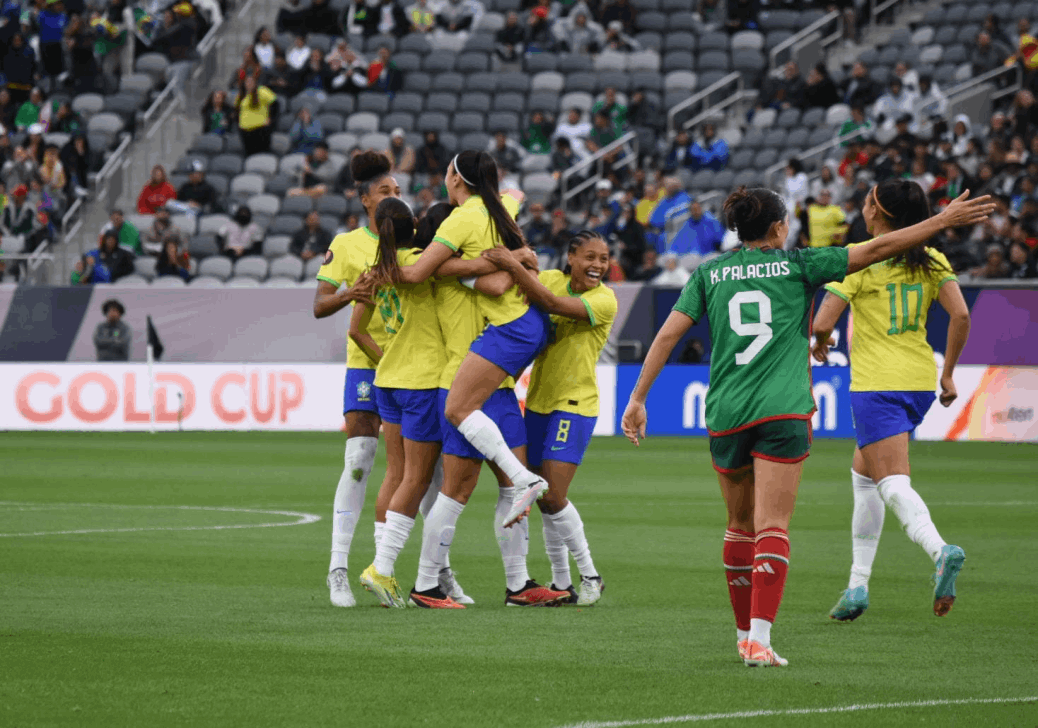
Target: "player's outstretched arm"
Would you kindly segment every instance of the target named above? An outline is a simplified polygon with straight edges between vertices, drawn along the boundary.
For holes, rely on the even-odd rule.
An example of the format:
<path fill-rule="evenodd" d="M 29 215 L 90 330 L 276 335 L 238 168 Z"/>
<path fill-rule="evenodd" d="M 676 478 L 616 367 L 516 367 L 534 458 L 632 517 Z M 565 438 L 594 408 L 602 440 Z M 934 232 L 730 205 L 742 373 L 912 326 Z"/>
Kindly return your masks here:
<path fill-rule="evenodd" d="M 984 196 L 968 201 L 969 190 L 966 190 L 946 207 L 942 212 L 920 223 L 882 235 L 867 243 L 848 249 L 848 275 L 863 269 L 873 264 L 893 257 L 919 244 L 923 243 L 944 229 L 972 225 L 986 220 L 995 208 L 989 196 Z"/>
<path fill-rule="evenodd" d="M 655 380 L 659 375 L 676 345 L 695 323 L 689 316 L 673 310 L 657 334 L 643 363 L 643 367 L 622 418 L 622 430 L 629 440 L 637 446 L 640 440 L 645 438 L 647 415 L 645 404 L 648 394 Z"/>
<path fill-rule="evenodd" d="M 580 298 L 571 296 L 559 297 L 542 284 L 536 275 L 527 268 L 516 254 L 501 246 L 482 252 L 483 258 L 491 262 L 497 267 L 511 274 L 515 282 L 528 298 L 530 303 L 547 312 L 576 320 L 590 321 L 590 314 Z"/>
<path fill-rule="evenodd" d="M 327 281 L 319 280 L 313 304 L 313 313 L 315 318 L 320 319 L 330 316 L 352 303 L 359 301 L 370 301 L 373 291 L 369 281 L 361 277 L 352 288 L 344 289 L 340 291 L 337 286 Z"/>
<path fill-rule="evenodd" d="M 374 307 L 367 303 L 360 302 L 355 306 L 352 314 L 348 333 L 351 340 L 355 342 L 371 360 L 377 363 L 381 360 L 383 353 L 380 347 L 367 330 L 373 316 Z"/>
<path fill-rule="evenodd" d="M 836 343 L 831 337 L 837 321 L 847 305 L 845 301 L 831 292 L 827 292 L 822 304 L 815 316 L 813 324 L 813 332 L 815 340 L 812 350 L 813 357 L 821 363 L 828 363 L 828 349 Z"/>
<path fill-rule="evenodd" d="M 441 242 L 434 240 L 422 253 L 412 265 L 400 267 L 400 280 L 395 282 L 413 284 L 422 282 L 433 276 L 441 265 L 454 256 L 455 252 L 449 247 Z M 389 283 L 387 280 L 379 283 Z"/>
<path fill-rule="evenodd" d="M 968 337 L 970 326 L 970 313 L 957 282 L 950 280 L 944 283 L 939 290 L 938 301 L 948 314 L 950 318 L 947 333 L 947 344 L 943 368 L 940 380 L 942 392 L 938 401 L 947 408 L 958 397 L 953 378 L 954 370 Z"/>

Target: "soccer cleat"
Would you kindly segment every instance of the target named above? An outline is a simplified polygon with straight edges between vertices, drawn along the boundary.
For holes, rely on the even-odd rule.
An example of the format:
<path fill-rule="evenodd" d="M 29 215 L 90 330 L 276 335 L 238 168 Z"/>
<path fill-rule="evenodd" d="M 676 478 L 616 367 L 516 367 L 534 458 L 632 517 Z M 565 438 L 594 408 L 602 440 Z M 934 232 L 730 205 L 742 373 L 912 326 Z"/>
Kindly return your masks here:
<path fill-rule="evenodd" d="M 844 591 L 837 603 L 830 612 L 830 618 L 839 621 L 853 621 L 864 613 L 869 606 L 867 587 L 859 586 L 852 589 L 848 588 Z"/>
<path fill-rule="evenodd" d="M 395 578 L 391 576 L 385 576 L 377 572 L 373 563 L 361 575 L 360 582 L 376 595 L 383 607 L 406 608 L 406 601 Z"/>
<path fill-rule="evenodd" d="M 473 599 L 464 593 L 463 589 L 457 581 L 456 575 L 449 566 L 440 571 L 438 579 L 438 584 L 441 591 L 460 605 L 469 605 L 475 603 Z"/>
<path fill-rule="evenodd" d="M 578 599 L 578 594 L 575 588 L 571 585 L 563 589 L 559 588 L 553 582 L 548 588 L 553 591 L 564 591 L 568 593 L 569 597 L 559 602 L 560 605 L 571 604 L 576 604 Z"/>
<path fill-rule="evenodd" d="M 934 594 L 933 611 L 936 616 L 944 616 L 951 610 L 956 598 L 955 584 L 957 576 L 962 567 L 965 560 L 965 553 L 960 547 L 953 545 L 945 545 L 941 550 L 940 555 L 936 563 L 936 569 L 932 579 L 934 586 Z"/>
<path fill-rule="evenodd" d="M 584 606 L 591 606 L 600 600 L 605 588 L 604 582 L 600 576 L 589 577 L 581 576 L 581 585 L 577 605 Z"/>
<path fill-rule="evenodd" d="M 502 527 L 506 528 L 510 527 L 527 515 L 534 502 L 540 498 L 542 494 L 548 490 L 548 483 L 542 478 L 537 477 L 532 483 L 524 486 L 515 485 L 515 494 L 511 508 L 502 523 Z"/>
<path fill-rule="evenodd" d="M 747 648 L 748 655 L 744 660 L 744 664 L 751 667 L 788 666 L 788 660 L 781 657 L 770 647 L 766 647 L 755 641 L 747 640 Z"/>
<path fill-rule="evenodd" d="M 528 580 L 522 589 L 516 591 L 506 590 L 505 606 L 526 606 L 535 607 L 556 606 L 566 602 L 571 596 L 570 592 L 550 589 L 540 585 L 532 580 Z"/>
<path fill-rule="evenodd" d="M 737 648 L 740 660 L 744 661 L 748 660 L 750 655 L 749 644 L 749 639 L 737 640 Z"/>
<path fill-rule="evenodd" d="M 440 588 L 438 587 L 421 592 L 412 589 L 410 593 L 408 602 L 410 606 L 429 609 L 466 609 L 463 605 L 455 601 Z"/>
<path fill-rule="evenodd" d="M 330 590 L 330 599 L 333 606 L 346 608 L 355 606 L 356 602 L 349 585 L 346 568 L 338 568 L 333 570 L 328 574 L 327 581 L 327 585 Z"/>

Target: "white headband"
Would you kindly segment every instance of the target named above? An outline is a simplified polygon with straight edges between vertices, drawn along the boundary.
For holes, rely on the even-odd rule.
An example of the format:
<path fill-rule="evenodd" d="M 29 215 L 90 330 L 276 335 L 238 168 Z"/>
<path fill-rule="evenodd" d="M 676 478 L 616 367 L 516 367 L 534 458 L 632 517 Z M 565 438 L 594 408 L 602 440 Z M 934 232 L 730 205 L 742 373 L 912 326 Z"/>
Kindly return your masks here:
<path fill-rule="evenodd" d="M 459 168 L 457 164 L 458 157 L 457 153 L 451 162 L 451 164 L 460 178 L 470 187 L 476 188 L 476 184 L 470 181 L 461 173 Z"/>

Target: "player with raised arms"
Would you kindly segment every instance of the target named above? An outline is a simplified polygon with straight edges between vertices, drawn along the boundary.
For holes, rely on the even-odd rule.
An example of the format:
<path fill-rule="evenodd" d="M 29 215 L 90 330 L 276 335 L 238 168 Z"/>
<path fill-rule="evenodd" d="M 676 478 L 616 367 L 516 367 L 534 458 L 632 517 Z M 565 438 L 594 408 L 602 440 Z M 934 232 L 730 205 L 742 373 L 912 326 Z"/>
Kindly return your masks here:
<path fill-rule="evenodd" d="M 933 403 L 938 379 L 934 353 L 926 338 L 927 312 L 936 299 L 950 316 L 941 382 L 940 404 L 947 407 L 958 397 L 952 375 L 971 328 L 969 311 L 952 268 L 943 254 L 921 243 L 889 260 L 848 276 L 842 283 L 832 283 L 814 322 L 815 342 L 812 355 L 820 362 L 827 362 L 832 329 L 849 303 L 853 318 L 850 397 L 857 442 L 851 472 L 854 505 L 852 519 L 852 563 L 849 584 L 829 616 L 839 621 L 853 621 L 869 607 L 868 584 L 884 521 L 885 504 L 895 513 L 909 538 L 922 547 L 935 563 L 933 609 L 936 616 L 945 616 L 954 604 L 956 578 L 966 557 L 962 549 L 942 540 L 919 493 L 911 486 L 908 436 L 918 426 Z M 916 182 L 892 179 L 874 187 L 864 201 L 863 216 L 871 235 L 882 235 L 926 220 L 931 215 L 925 192 Z"/>
<path fill-rule="evenodd" d="M 376 364 L 350 339 L 347 344 L 347 366 L 344 390 L 343 409 L 347 436 L 344 468 L 337 486 L 333 505 L 331 559 L 327 581 L 332 605 L 351 608 L 356 603 L 347 579 L 347 565 L 350 548 L 364 502 L 367 483 L 375 458 L 381 421 L 379 416 L 373 388 Z M 313 307 L 315 317 L 322 318 L 332 315 L 356 300 L 349 290 L 339 290 L 342 285 L 352 286 L 375 261 L 378 239 L 374 221 L 376 208 L 383 199 L 400 197 L 400 187 L 391 172 L 392 163 L 380 152 L 368 151 L 356 155 L 350 162 L 350 169 L 369 221 L 367 226 L 336 236 L 324 257 L 324 263 L 317 274 L 318 284 Z M 375 530 L 376 545 L 384 524 L 384 516 L 377 512 Z M 382 346 L 387 336 L 379 324 L 374 327 L 376 340 Z M 389 460 L 387 464 L 387 480 L 401 464 Z"/>
<path fill-rule="evenodd" d="M 569 241 L 566 271 L 550 270 L 534 275 L 505 247 L 495 247 L 482 255 L 510 273 L 531 303 L 552 315 L 555 332 L 554 340 L 535 360 L 526 402 L 525 424 L 527 433 L 529 466 L 549 483 L 549 491 L 537 502 L 541 511 L 545 546 L 554 571 L 551 588 L 570 592 L 570 604 L 591 605 L 600 599 L 605 586 L 593 563 L 580 514 L 568 497 L 569 488 L 591 439 L 599 412 L 596 364 L 608 338 L 618 307 L 613 291 L 601 283 L 609 268 L 610 254 L 607 244 L 597 233 L 583 229 Z M 579 595 L 572 585 L 568 554 L 572 553 L 581 577 Z"/>
<path fill-rule="evenodd" d="M 783 200 L 772 190 L 739 188 L 723 203 L 727 226 L 736 232 L 743 246 L 697 267 L 651 347 L 621 422 L 624 433 L 635 445 L 645 436 L 647 423 L 646 397 L 675 346 L 696 321 L 708 316 L 712 349 L 706 415 L 710 450 L 728 512 L 723 558 L 736 625 L 739 656 L 750 666 L 787 666 L 771 647 L 771 631 L 781 600 L 789 564 L 789 527 L 804 461 L 811 443 L 810 419 L 815 409 L 809 367 L 810 312 L 816 288 L 904 252 L 947 228 L 981 222 L 995 209 L 986 196 L 968 202 L 968 190 L 935 217 L 850 248 L 820 248 L 786 251 L 782 249 L 788 233 L 788 215 Z"/>

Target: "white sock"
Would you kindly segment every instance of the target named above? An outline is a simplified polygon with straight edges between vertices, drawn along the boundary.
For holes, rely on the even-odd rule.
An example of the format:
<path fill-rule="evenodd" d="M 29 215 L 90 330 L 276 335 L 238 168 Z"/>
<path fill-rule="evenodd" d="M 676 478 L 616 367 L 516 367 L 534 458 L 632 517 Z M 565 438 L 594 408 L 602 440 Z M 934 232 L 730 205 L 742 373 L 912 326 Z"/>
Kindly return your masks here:
<path fill-rule="evenodd" d="M 530 580 L 527 568 L 527 557 L 529 545 L 529 524 L 527 518 L 510 528 L 503 528 L 501 524 L 510 509 L 514 496 L 514 487 L 498 489 L 499 494 L 495 511 L 493 526 L 504 564 L 507 588 L 511 591 L 519 591 Z"/>
<path fill-rule="evenodd" d="M 571 501 L 567 506 L 558 513 L 545 516 L 553 521 L 556 531 L 571 553 L 582 577 L 589 577 L 598 576 L 591 557 L 589 547 L 585 536 L 583 523 L 577 510 Z"/>
<path fill-rule="evenodd" d="M 422 516 L 424 521 L 434 504 L 442 488 L 444 478 L 443 469 L 443 461 L 441 457 L 437 462 L 430 485 L 419 506 L 419 512 Z M 445 556 L 445 564 L 444 568 L 450 568 L 449 554 Z"/>
<path fill-rule="evenodd" d="M 852 552 L 853 558 L 848 588 L 867 587 L 884 522 L 885 507 L 875 482 L 857 472 L 852 467 L 851 471 L 854 506 L 852 518 Z"/>
<path fill-rule="evenodd" d="M 737 629 L 737 642 L 741 642 L 748 639 L 750 632 L 746 630 Z"/>
<path fill-rule="evenodd" d="M 755 641 L 765 647 L 770 647 L 770 635 L 772 623 L 762 619 L 755 618 L 751 618 L 751 626 L 748 637 L 751 641 Z"/>
<path fill-rule="evenodd" d="M 385 527 L 386 523 L 376 521 L 374 525 L 374 537 L 376 552 L 381 541 L 382 536 L 384 532 Z"/>
<path fill-rule="evenodd" d="M 898 518 L 909 538 L 923 548 L 935 563 L 939 557 L 941 548 L 947 544 L 941 537 L 932 521 L 926 504 L 911 485 L 911 480 L 909 475 L 891 475 L 878 482 L 878 490 L 885 503 L 889 506 Z"/>
<path fill-rule="evenodd" d="M 333 505 L 331 561 L 329 571 L 339 568 L 346 568 L 351 544 L 364 502 L 367 481 L 371 471 L 377 447 L 377 438 L 367 437 L 354 437 L 348 439 L 345 446 L 344 467 L 337 486 Z"/>
<path fill-rule="evenodd" d="M 375 568 L 378 573 L 385 576 L 393 576 L 395 563 L 400 552 L 406 543 L 415 523 L 414 519 L 393 511 L 387 511 L 385 528 L 376 550 L 376 556 L 374 562 Z"/>
<path fill-rule="evenodd" d="M 416 591 L 424 591 L 437 587 L 439 574 L 444 565 L 454 534 L 456 524 L 465 506 L 441 493 L 424 521 L 422 547 L 416 583 Z"/>
<path fill-rule="evenodd" d="M 545 548 L 552 567 L 552 584 L 558 589 L 563 589 L 572 586 L 572 580 L 569 561 L 569 553 L 565 544 L 560 536 L 553 520 L 546 514 L 542 514 L 542 520 Z M 526 519 L 520 523 L 530 520 Z"/>
<path fill-rule="evenodd" d="M 458 430 L 484 457 L 498 465 L 514 485 L 529 485 L 537 481 L 538 477 L 527 470 L 507 446 L 497 425 L 481 410 L 476 410 L 459 425 Z"/>

